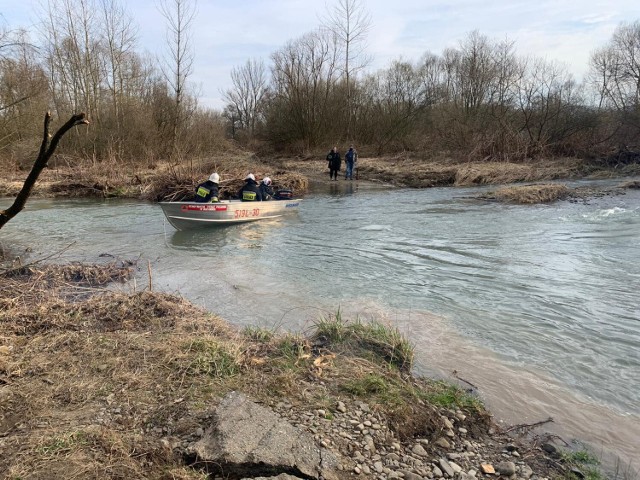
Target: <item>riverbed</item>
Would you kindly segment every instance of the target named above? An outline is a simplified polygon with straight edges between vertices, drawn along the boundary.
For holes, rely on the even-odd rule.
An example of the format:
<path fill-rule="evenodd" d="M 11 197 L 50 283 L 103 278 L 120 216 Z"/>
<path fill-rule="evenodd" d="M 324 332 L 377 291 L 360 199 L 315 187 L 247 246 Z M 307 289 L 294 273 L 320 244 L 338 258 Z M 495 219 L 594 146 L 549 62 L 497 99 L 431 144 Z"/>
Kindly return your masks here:
<path fill-rule="evenodd" d="M 29 258 L 49 256 L 55 261 L 108 261 L 114 259 L 137 259 L 140 271 L 135 283 L 121 288 L 163 290 L 183 296 L 236 324 L 297 331 L 310 330 L 319 318 L 339 314 L 346 318 L 382 319 L 395 325 L 415 343 L 417 372 L 452 378 L 452 373 L 474 385 L 498 419 L 506 423 L 532 423 L 553 416 L 555 425 L 544 425 L 569 440 L 572 436 L 588 441 L 596 453 L 619 453 L 623 466 L 633 461 L 636 469 L 640 439 L 640 310 L 637 299 L 640 281 L 640 191 L 630 190 L 626 195 L 596 198 L 587 202 L 560 202 L 550 205 L 520 206 L 484 202 L 474 199 L 483 189 L 393 189 L 356 182 L 341 181 L 318 187 L 304 199 L 298 213 L 270 221 L 189 232 L 176 232 L 164 219 L 159 205 L 133 201 L 35 200 L 0 232 L 0 242 L 32 249 Z"/>

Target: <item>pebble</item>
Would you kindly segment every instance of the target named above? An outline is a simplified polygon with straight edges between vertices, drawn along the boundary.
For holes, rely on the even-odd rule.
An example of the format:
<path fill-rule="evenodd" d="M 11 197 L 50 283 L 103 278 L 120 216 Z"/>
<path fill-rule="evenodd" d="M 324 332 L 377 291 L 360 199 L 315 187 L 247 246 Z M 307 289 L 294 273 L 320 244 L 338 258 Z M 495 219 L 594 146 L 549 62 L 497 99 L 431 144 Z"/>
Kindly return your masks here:
<path fill-rule="evenodd" d="M 443 421 L 444 424 L 447 429 L 453 429 L 453 425 L 451 421 L 446 417 L 442 417 Z"/>
<path fill-rule="evenodd" d="M 412 453 L 422 457 L 426 457 L 428 454 L 422 445 L 418 444 L 416 444 L 412 449 Z"/>
<path fill-rule="evenodd" d="M 486 464 L 482 463 L 480 467 L 482 473 L 487 474 L 493 474 L 496 472 L 495 471 L 494 467 L 490 464 Z"/>
<path fill-rule="evenodd" d="M 456 474 L 452 468 L 448 462 L 444 459 L 440 459 L 439 461 L 439 465 L 442 470 L 445 473 L 450 477 L 452 477 Z"/>
<path fill-rule="evenodd" d="M 360 474 L 362 470 L 361 470 L 360 466 L 356 466 L 355 468 L 354 466 L 354 473 L 359 474 Z"/>
<path fill-rule="evenodd" d="M 516 472 L 516 465 L 512 462 L 501 462 L 495 466 L 495 470 L 504 476 L 511 476 L 515 474 Z"/>
<path fill-rule="evenodd" d="M 346 413 L 347 409 L 344 403 L 340 401 L 338 402 L 337 403 L 336 410 L 342 413 Z"/>
<path fill-rule="evenodd" d="M 382 462 L 378 461 L 379 462 L 375 462 L 373 467 L 377 473 L 382 473 L 383 471 L 383 466 Z"/>
<path fill-rule="evenodd" d="M 432 469 L 432 471 L 435 477 L 437 478 L 441 478 L 443 477 L 443 473 L 441 469 L 437 466 L 434 465 Z"/>
<path fill-rule="evenodd" d="M 448 440 L 443 437 L 439 437 L 434 443 L 439 446 L 446 449 L 450 449 L 452 447 L 451 446 Z"/>

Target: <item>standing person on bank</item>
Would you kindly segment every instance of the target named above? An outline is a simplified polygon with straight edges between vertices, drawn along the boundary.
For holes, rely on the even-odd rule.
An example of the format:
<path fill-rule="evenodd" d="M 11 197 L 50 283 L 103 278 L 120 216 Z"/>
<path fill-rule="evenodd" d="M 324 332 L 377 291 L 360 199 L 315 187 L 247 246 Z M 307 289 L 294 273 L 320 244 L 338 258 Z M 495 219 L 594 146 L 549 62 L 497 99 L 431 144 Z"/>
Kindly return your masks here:
<path fill-rule="evenodd" d="M 330 173 L 330 180 L 332 179 L 337 180 L 337 175 L 340 170 L 341 164 L 341 157 L 338 151 L 336 146 L 334 146 L 330 153 L 326 156 Z"/>
<path fill-rule="evenodd" d="M 262 195 L 258 185 L 253 174 L 249 173 L 245 178 L 245 183 L 240 189 L 238 194 L 239 198 L 243 201 L 262 201 Z"/>
<path fill-rule="evenodd" d="M 195 202 L 200 203 L 218 202 L 219 200 L 218 196 L 219 192 L 219 175 L 215 172 L 210 175 L 209 179 L 204 182 L 200 184 L 196 187 L 195 198 Z"/>
<path fill-rule="evenodd" d="M 353 181 L 353 172 L 355 163 L 357 159 L 357 154 L 352 145 L 351 145 L 348 151 L 345 155 L 345 168 L 346 166 L 345 175 L 345 180 L 348 178 Z"/>

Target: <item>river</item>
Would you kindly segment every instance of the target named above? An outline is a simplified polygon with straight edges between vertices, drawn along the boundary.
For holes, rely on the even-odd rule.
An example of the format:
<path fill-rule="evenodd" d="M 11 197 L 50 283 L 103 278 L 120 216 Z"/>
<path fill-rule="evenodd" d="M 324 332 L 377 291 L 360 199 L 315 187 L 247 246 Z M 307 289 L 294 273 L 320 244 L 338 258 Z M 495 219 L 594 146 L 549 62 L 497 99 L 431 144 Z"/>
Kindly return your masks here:
<path fill-rule="evenodd" d="M 474 385 L 500 422 L 529 423 L 553 417 L 556 423 L 544 427 L 567 438 L 577 437 L 587 442 L 598 455 L 619 454 L 621 467 L 640 468 L 640 261 L 640 190 L 631 190 L 625 195 L 549 205 L 521 206 L 482 202 L 473 199 L 482 189 L 392 189 L 342 181 L 316 188 L 302 203 L 299 212 L 285 218 L 218 229 L 178 233 L 166 221 L 158 205 L 133 201 L 35 200 L 2 230 L 0 242 L 32 248 L 34 257 L 50 255 L 74 244 L 55 260 L 104 261 L 103 253 L 122 259 L 140 258 L 136 289 L 148 286 L 147 260 L 150 264 L 153 289 L 179 294 L 237 324 L 307 331 L 319 317 L 340 314 L 348 318 L 373 318 L 393 323 L 415 343 L 418 372 L 450 378 L 452 371 Z"/>

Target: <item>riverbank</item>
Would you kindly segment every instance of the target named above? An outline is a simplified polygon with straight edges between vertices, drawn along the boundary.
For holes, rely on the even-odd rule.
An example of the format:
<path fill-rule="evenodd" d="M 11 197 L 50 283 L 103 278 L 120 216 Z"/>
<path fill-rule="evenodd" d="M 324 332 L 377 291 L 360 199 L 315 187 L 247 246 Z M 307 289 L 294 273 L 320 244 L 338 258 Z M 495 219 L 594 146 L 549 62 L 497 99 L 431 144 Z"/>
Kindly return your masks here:
<path fill-rule="evenodd" d="M 235 195 L 247 173 L 252 172 L 259 178 L 270 175 L 276 188 L 286 188 L 302 194 L 307 191 L 310 183 L 329 183 L 326 161 L 321 156 L 306 158 L 275 158 L 261 159 L 249 153 L 240 153 L 219 158 L 201 159 L 188 164 L 174 165 L 160 162 L 144 166 L 136 165 L 108 165 L 96 162 L 73 167 L 58 165 L 45 169 L 33 192 L 33 196 L 54 197 L 68 197 L 131 198 L 156 201 L 163 200 L 179 200 L 191 198 L 196 185 L 216 170 L 221 176 L 221 198 L 229 198 Z M 356 172 L 358 180 L 400 187 L 421 188 L 444 186 L 456 186 L 499 185 L 526 182 L 627 177 L 640 174 L 640 164 L 614 165 L 601 161 L 592 161 L 574 158 L 532 161 L 525 163 L 493 162 L 468 162 L 449 159 L 426 160 L 406 155 L 392 157 L 360 158 Z M 6 170 L 0 182 L 0 196 L 16 196 L 28 172 L 19 170 Z M 340 181 L 345 181 L 340 174 Z"/>
<path fill-rule="evenodd" d="M 205 478 L 202 443 L 216 430 L 215 418 L 235 390 L 261 405 L 260 418 L 273 415 L 284 420 L 291 435 L 308 437 L 314 448 L 333 460 L 323 465 L 323 478 L 460 478 L 555 478 L 573 475 L 592 478 L 600 476 L 587 452 L 561 452 L 551 436 L 531 434 L 531 425 L 497 426 L 477 399 L 461 387 L 411 376 L 412 347 L 394 328 L 375 323 L 347 322 L 338 314 L 320 319 L 307 336 L 286 334 L 250 327 L 240 331 L 179 297 L 150 291 L 128 291 L 131 286 L 113 289 L 113 282 L 125 282 L 135 274 L 136 264 L 125 264 L 41 266 L 5 268 L 0 275 L 0 392 L 0 470 L 5 478 Z M 321 478 L 299 467 L 262 459 L 248 465 L 245 456 L 240 463 L 229 459 L 208 468 L 212 477 L 245 478 L 248 471 L 265 476 L 288 474 L 300 478 Z M 281 440 L 271 438 L 271 446 Z"/>

